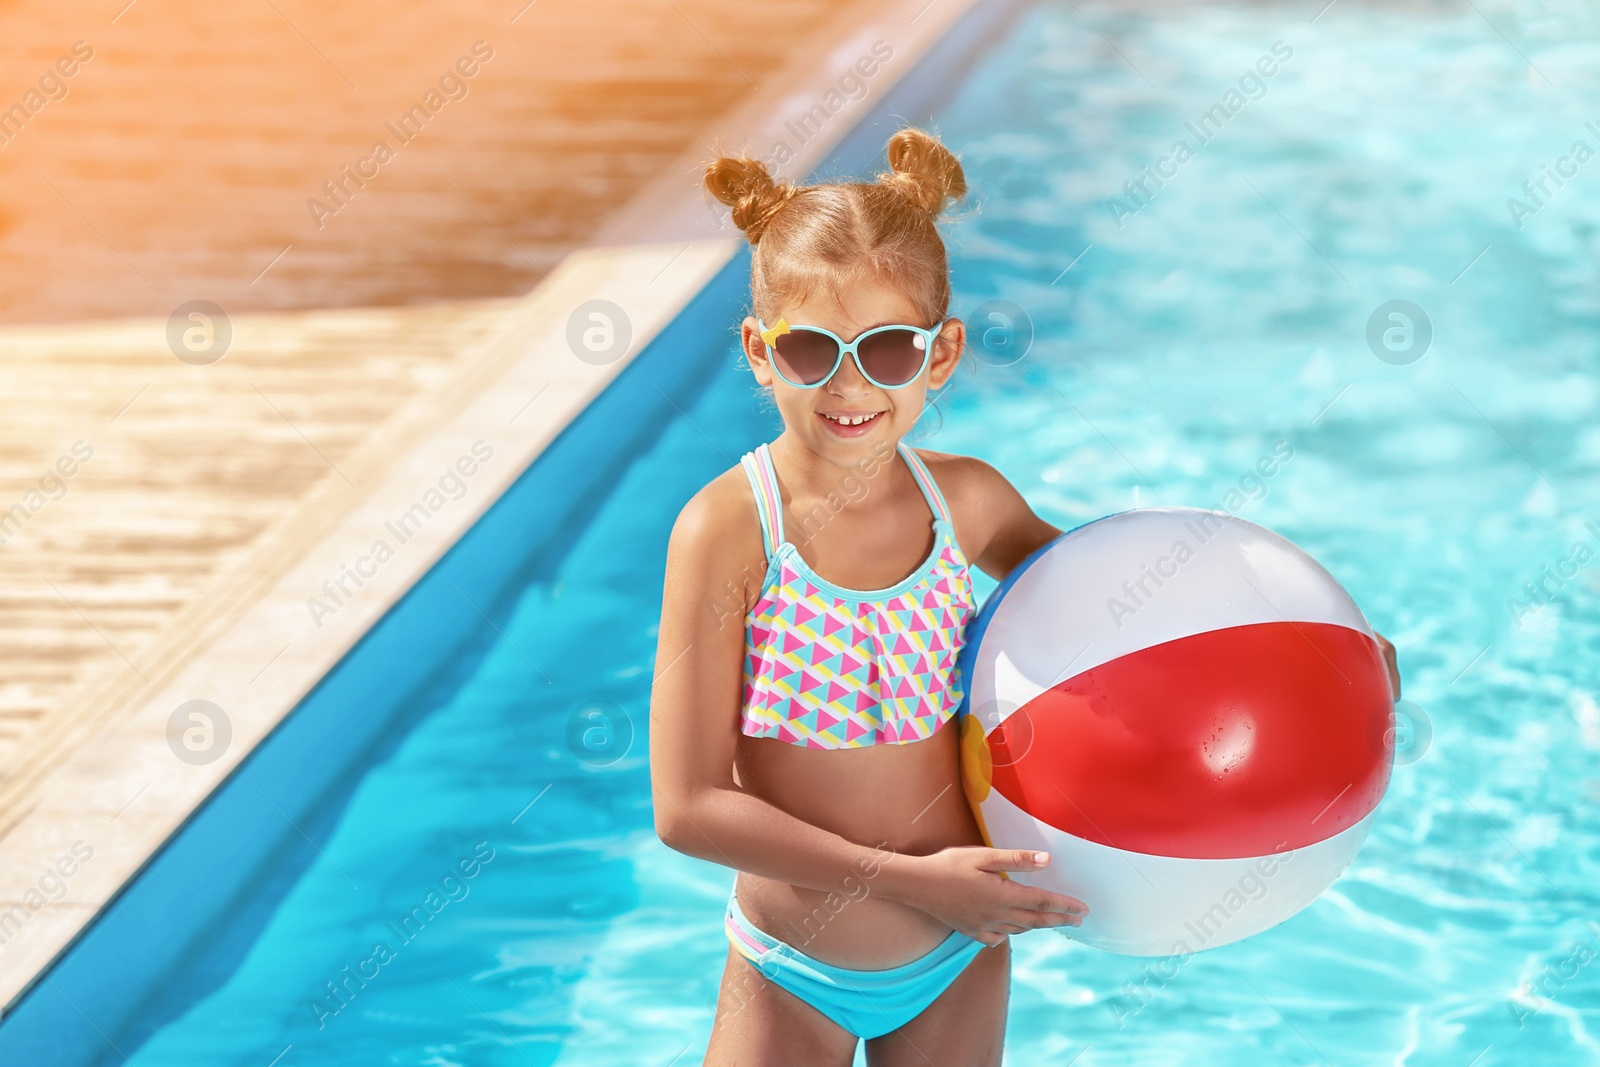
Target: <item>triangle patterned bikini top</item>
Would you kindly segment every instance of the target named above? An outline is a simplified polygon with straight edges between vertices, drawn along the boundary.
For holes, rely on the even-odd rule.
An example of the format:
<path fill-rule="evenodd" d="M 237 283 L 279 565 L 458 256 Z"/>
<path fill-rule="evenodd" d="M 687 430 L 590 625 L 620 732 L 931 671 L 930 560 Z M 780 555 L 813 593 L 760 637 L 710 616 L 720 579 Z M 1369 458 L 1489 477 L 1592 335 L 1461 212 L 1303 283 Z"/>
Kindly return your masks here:
<path fill-rule="evenodd" d="M 931 553 L 915 572 L 889 588 L 863 591 L 840 587 L 817 575 L 784 537 L 778 486 L 767 443 L 743 455 L 741 462 L 754 490 L 768 564 L 761 597 L 746 616 L 741 733 L 754 737 L 772 737 L 804 747 L 832 749 L 908 743 L 928 738 L 953 715 L 964 697 L 956 661 L 974 608 L 968 563 L 955 539 L 946 502 L 920 457 L 901 441 L 897 446 L 932 512 L 935 542 Z"/>

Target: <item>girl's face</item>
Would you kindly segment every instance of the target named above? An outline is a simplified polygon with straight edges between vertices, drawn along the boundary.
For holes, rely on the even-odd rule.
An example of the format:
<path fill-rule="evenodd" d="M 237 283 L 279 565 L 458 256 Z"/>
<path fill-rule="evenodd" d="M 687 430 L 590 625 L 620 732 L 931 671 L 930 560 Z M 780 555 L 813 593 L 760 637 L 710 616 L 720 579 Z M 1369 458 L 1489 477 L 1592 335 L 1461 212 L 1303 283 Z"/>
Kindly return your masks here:
<path fill-rule="evenodd" d="M 742 339 L 747 359 L 759 384 L 771 389 L 788 432 L 814 453 L 843 465 L 854 464 L 884 441 L 892 445 L 904 437 L 921 415 L 929 388 L 939 389 L 953 374 L 965 341 L 964 323 L 954 317 L 946 321 L 924 371 L 908 385 L 893 389 L 880 389 L 862 376 L 853 359 L 847 356 L 832 377 L 816 388 L 803 389 L 790 385 L 774 373 L 755 317 L 747 317 L 742 324 Z M 907 295 L 879 279 L 863 280 L 843 294 L 813 293 L 804 303 L 780 309 L 767 324 L 770 328 L 780 316 L 792 326 L 805 325 L 826 328 L 847 341 L 876 326 L 900 324 L 931 328 L 935 323 L 923 321 Z M 873 415 L 866 424 L 846 429 L 830 416 L 850 416 Z"/>

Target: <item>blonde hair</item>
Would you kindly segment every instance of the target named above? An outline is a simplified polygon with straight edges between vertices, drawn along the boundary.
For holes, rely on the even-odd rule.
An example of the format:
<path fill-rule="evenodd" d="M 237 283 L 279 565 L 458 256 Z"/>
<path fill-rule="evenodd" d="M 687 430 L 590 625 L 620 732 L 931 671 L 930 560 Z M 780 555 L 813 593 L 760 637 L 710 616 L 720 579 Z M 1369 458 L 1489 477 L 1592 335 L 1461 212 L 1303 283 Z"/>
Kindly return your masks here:
<path fill-rule="evenodd" d="M 762 162 L 743 155 L 719 157 L 707 166 L 704 183 L 716 199 L 732 208 L 732 222 L 744 232 L 752 247 L 751 284 L 753 312 L 769 324 L 787 308 L 805 300 L 820 284 L 837 293 L 864 274 L 877 274 L 904 288 L 928 326 L 946 317 L 951 296 L 946 250 L 934 223 L 950 202 L 963 198 L 968 188 L 959 160 L 933 136 L 921 129 L 905 128 L 891 136 L 886 150 L 890 169 L 872 182 L 844 182 L 799 186 L 774 179 Z"/>

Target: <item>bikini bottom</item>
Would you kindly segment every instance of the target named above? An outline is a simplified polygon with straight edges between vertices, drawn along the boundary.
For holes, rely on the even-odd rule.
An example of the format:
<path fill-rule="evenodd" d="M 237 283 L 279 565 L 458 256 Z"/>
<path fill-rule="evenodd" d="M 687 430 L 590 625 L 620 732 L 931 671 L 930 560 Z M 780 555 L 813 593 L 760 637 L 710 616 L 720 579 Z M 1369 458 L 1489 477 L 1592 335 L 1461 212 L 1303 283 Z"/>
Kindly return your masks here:
<path fill-rule="evenodd" d="M 724 925 L 730 941 L 765 977 L 801 999 L 856 1037 L 869 1040 L 897 1029 L 926 1009 L 956 978 L 986 944 L 955 930 L 925 955 L 900 966 L 876 970 L 847 969 L 819 961 L 753 925 L 739 908 L 735 892 L 730 893 Z"/>

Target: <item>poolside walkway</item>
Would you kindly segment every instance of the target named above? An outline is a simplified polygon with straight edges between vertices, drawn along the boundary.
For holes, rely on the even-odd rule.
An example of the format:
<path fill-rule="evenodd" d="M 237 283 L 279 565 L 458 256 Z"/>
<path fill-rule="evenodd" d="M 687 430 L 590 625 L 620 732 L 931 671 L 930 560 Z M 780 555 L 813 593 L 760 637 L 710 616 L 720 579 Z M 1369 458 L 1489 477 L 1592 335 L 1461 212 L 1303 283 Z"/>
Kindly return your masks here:
<path fill-rule="evenodd" d="M 968 3 L 773 0 L 758 9 L 737 0 L 432 2 L 399 9 L 289 4 L 177 10 L 144 0 L 86 26 L 81 11 L 34 2 L 14 15 L 29 39 L 0 41 L 0 67 L 40 73 L 13 93 L 27 113 L 0 131 L 0 323 L 0 571 L 0 1003 L 9 1006 L 218 782 L 735 250 L 697 189 L 696 172 L 711 146 L 785 151 L 789 172 L 814 165 L 869 102 L 902 74 Z M 304 638 L 306 599 L 370 543 L 374 521 L 405 509 L 492 419 L 505 463 L 470 488 L 469 499 L 312 639 Z M 599 295 L 626 306 L 635 340 L 609 364 L 574 358 L 566 327 L 576 305 Z M 185 700 L 205 697 L 229 709 L 234 743 L 211 763 L 174 759 L 172 715 Z M 40 888 L 80 842 L 92 843 L 94 862 L 72 863 L 60 895 Z M 201 298 L 221 307 L 220 315 L 168 327 L 174 307 Z M 876 40 L 889 42 L 893 60 L 861 66 Z M 396 121 L 392 160 L 372 150 Z M 219 329 L 232 334 L 220 358 L 210 359 Z"/>
<path fill-rule="evenodd" d="M 732 56 L 760 59 L 768 20 L 817 35 L 824 55 L 852 6 L 839 0 L 777 0 L 756 25 L 738 2 L 636 2 L 612 6 L 606 19 L 577 2 L 425 4 L 378 33 L 358 5 L 183 11 L 136 5 L 91 27 L 76 10 L 34 4 L 29 38 L 0 41 L 4 70 L 73 70 L 66 92 L 20 126 L 0 124 L 0 319 L 92 325 L 0 327 L 0 606 L 0 833 L 20 815 L 19 778 L 34 781 L 92 704 L 109 714 L 105 691 L 140 686 L 179 635 L 202 636 L 222 594 L 282 552 L 283 530 L 328 523 L 389 454 L 380 443 L 441 415 L 436 398 L 509 323 L 516 300 L 757 89 Z M 232 322 L 225 357 L 199 366 L 174 358 L 166 316 L 190 299 L 212 300 Z M 376 139 L 392 141 L 398 156 L 316 229 L 305 202 L 334 203 L 319 184 Z M 387 132 L 408 101 L 431 87 L 460 51 L 476 74 L 409 145 Z M 272 315 L 266 309 L 410 304 L 468 293 L 507 300 Z M 205 47 L 217 38 L 254 41 L 247 53 Z"/>

